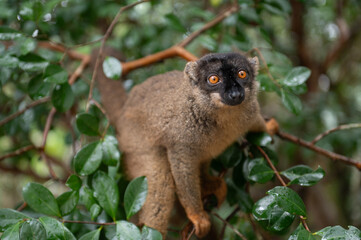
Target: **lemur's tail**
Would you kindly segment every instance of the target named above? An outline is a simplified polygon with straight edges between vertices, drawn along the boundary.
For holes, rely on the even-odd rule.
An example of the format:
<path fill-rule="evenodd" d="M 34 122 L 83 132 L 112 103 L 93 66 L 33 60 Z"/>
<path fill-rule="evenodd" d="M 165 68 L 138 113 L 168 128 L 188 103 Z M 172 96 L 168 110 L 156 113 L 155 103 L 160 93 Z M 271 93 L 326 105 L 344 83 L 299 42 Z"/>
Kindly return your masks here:
<path fill-rule="evenodd" d="M 116 126 L 116 122 L 120 116 L 121 110 L 126 100 L 127 96 L 126 92 L 123 86 L 123 82 L 120 80 L 113 80 L 106 77 L 103 71 L 103 62 L 106 56 L 112 56 L 117 58 L 121 60 L 122 58 L 121 54 L 115 50 L 109 48 L 105 48 L 103 52 L 103 57 L 99 60 L 101 60 L 97 71 L 96 82 L 97 80 L 97 86 L 100 92 L 101 98 L 101 102 L 106 112 L 110 122 L 114 126 Z M 98 50 L 92 52 L 92 66 L 94 69 L 95 64 L 98 54 Z"/>

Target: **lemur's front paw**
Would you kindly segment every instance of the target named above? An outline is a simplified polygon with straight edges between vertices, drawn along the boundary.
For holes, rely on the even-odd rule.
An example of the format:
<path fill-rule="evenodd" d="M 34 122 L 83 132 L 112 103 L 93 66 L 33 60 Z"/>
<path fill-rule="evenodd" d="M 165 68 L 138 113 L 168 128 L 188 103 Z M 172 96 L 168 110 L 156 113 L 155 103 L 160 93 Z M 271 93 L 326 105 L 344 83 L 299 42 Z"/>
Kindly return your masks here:
<path fill-rule="evenodd" d="M 272 136 L 276 134 L 279 130 L 279 125 L 277 121 L 273 118 L 272 118 L 266 122 L 267 133 L 271 135 Z"/>
<path fill-rule="evenodd" d="M 196 214 L 190 215 L 188 217 L 193 224 L 195 229 L 195 233 L 197 237 L 201 238 L 205 236 L 209 231 L 211 226 L 211 224 L 209 216 L 206 211 L 202 210 L 202 211 Z"/>

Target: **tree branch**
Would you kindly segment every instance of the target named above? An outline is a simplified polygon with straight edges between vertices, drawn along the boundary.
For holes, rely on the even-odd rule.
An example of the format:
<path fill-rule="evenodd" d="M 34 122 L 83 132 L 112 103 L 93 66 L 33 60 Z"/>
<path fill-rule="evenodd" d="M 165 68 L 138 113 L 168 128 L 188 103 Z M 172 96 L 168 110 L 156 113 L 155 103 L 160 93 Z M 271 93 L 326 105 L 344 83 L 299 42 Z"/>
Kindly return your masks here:
<path fill-rule="evenodd" d="M 9 167 L 1 165 L 0 166 L 0 171 L 13 173 L 14 174 L 20 174 L 27 175 L 32 177 L 38 181 L 43 181 L 41 182 L 47 181 L 51 179 L 50 177 L 44 177 L 40 176 L 34 172 L 29 168 L 25 170 L 20 169 L 16 167 Z"/>
<path fill-rule="evenodd" d="M 43 103 L 50 101 L 50 97 L 44 97 L 44 98 L 37 100 L 31 103 L 25 107 L 25 108 L 18 111 L 14 113 L 0 121 L 0 126 L 1 126 L 14 119 L 25 112 L 25 111 Z"/>
<path fill-rule="evenodd" d="M 361 128 L 361 123 L 352 123 L 354 124 L 349 124 L 341 125 L 332 129 L 328 130 L 325 132 L 320 134 L 313 139 L 310 143 L 314 145 L 315 144 L 323 138 L 332 133 L 337 131 L 350 129 L 357 128 Z"/>
<path fill-rule="evenodd" d="M 352 160 L 352 159 L 342 155 L 332 152 L 326 150 L 316 146 L 311 143 L 294 136 L 287 133 L 282 132 L 278 132 L 277 135 L 282 139 L 289 141 L 307 148 L 331 159 L 336 161 L 340 161 L 344 163 L 355 167 L 359 170 L 361 171 L 361 162 L 359 162 Z"/>
<path fill-rule="evenodd" d="M 86 221 L 69 220 L 63 220 L 65 219 L 61 220 L 64 223 L 70 223 L 85 224 L 100 225 L 104 226 L 111 225 L 116 225 L 116 223 L 115 222 L 105 223 L 96 222 Z"/>
<path fill-rule="evenodd" d="M 13 152 L 0 156 L 0 161 L 4 160 L 5 159 L 20 155 L 26 152 L 37 148 L 33 145 L 28 145 L 30 146 L 26 146 L 22 148 L 18 149 Z"/>
<path fill-rule="evenodd" d="M 127 10 L 141 3 L 147 2 L 150 0 L 142 0 L 140 1 L 139 1 L 121 8 L 116 15 L 108 28 L 104 36 L 101 41 L 101 46 L 96 60 L 94 69 L 91 81 L 90 86 L 87 104 L 86 109 L 86 113 L 87 111 L 88 113 L 90 100 L 92 99 L 93 90 L 96 76 L 97 76 L 97 72 L 99 68 L 100 62 L 102 57 L 105 44 L 105 43 L 110 36 L 112 32 L 114 27 L 118 21 L 122 13 Z"/>
<path fill-rule="evenodd" d="M 242 234 L 232 225 L 227 221 L 225 220 L 216 213 L 212 213 L 212 215 L 213 215 L 229 226 L 234 232 L 237 236 L 238 236 L 243 240 L 247 240 L 247 238 Z"/>

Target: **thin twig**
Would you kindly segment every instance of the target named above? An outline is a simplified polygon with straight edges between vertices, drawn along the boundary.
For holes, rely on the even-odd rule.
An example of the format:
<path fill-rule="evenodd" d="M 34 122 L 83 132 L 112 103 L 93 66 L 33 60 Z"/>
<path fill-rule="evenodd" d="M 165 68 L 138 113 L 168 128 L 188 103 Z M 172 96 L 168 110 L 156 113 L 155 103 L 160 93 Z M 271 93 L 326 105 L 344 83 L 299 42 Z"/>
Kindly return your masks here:
<path fill-rule="evenodd" d="M 247 240 L 247 238 L 242 234 L 232 225 L 221 217 L 216 213 L 212 213 L 212 215 L 213 215 L 229 226 L 234 232 L 237 235 L 243 240 Z"/>
<path fill-rule="evenodd" d="M 101 46 L 96 60 L 94 69 L 91 81 L 90 86 L 87 104 L 86 108 L 86 112 L 88 112 L 89 108 L 89 103 L 92 98 L 95 80 L 100 63 L 102 57 L 105 44 L 105 43 L 110 36 L 112 32 L 114 27 L 118 21 L 122 13 L 127 10 L 141 3 L 147 2 L 150 0 L 143 0 L 139 1 L 121 8 L 116 15 L 108 28 L 101 42 Z"/>
<path fill-rule="evenodd" d="M 1 126 L 12 120 L 22 114 L 27 110 L 32 108 L 36 106 L 49 101 L 50 99 L 50 97 L 45 97 L 43 98 L 42 98 L 33 102 L 28 105 L 23 109 L 16 112 L 0 121 L 0 126 Z"/>
<path fill-rule="evenodd" d="M 189 44 L 197 37 L 202 33 L 212 27 L 219 23 L 224 19 L 231 15 L 239 10 L 238 4 L 234 5 L 232 5 L 229 9 L 224 12 L 220 14 L 215 18 L 211 21 L 206 24 L 200 29 L 196 31 L 191 34 L 185 39 L 178 44 L 178 46 L 183 47 L 187 46 Z"/>
<path fill-rule="evenodd" d="M 263 149 L 259 146 L 257 146 L 258 149 L 261 153 L 266 159 L 268 163 L 274 172 L 281 183 L 284 187 L 287 187 L 286 183 L 284 181 L 278 171 L 275 167 L 272 162 L 269 158 L 268 156 Z M 310 232 L 310 231 L 306 222 L 305 218 L 303 216 L 299 216 L 302 223 L 306 230 Z"/>
<path fill-rule="evenodd" d="M 91 57 L 87 55 L 85 55 L 80 64 L 69 78 L 68 83 L 71 85 L 75 82 L 78 77 L 80 77 L 83 72 L 88 64 L 90 63 Z"/>
<path fill-rule="evenodd" d="M 350 129 L 355 128 L 361 128 L 361 123 L 352 123 L 354 124 L 349 124 L 341 125 L 332 129 L 328 130 L 325 132 L 320 134 L 314 138 L 310 143 L 314 145 L 317 142 L 319 141 L 326 136 L 332 133 L 337 131 Z"/>
<path fill-rule="evenodd" d="M 19 169 L 21 168 L 13 167 L 9 167 L 1 165 L 0 166 L 0 171 L 13 173 L 14 174 L 21 174 L 33 177 L 35 179 L 38 181 L 47 181 L 51 179 L 48 177 L 44 177 L 40 176 L 34 172 L 29 168 L 25 170 Z"/>
<path fill-rule="evenodd" d="M 283 186 L 287 187 L 287 185 L 282 178 L 278 171 L 275 167 L 274 165 L 268 156 L 260 146 L 257 146 L 258 149 L 267 161 L 270 166 L 274 172 L 276 176 Z"/>
<path fill-rule="evenodd" d="M 45 161 L 48 167 L 49 172 L 51 176 L 54 180 L 58 180 L 58 178 L 55 173 L 53 169 L 50 161 L 48 157 L 45 153 L 45 146 L 47 139 L 48 134 L 56 111 L 55 107 L 53 107 L 49 113 L 47 119 L 43 134 L 43 138 L 42 143 L 40 155 Z"/>
<path fill-rule="evenodd" d="M 224 220 L 228 222 L 240 209 L 240 208 L 238 205 L 232 212 L 232 213 Z M 226 227 L 226 223 L 224 223 L 224 224 L 221 231 L 219 239 L 223 239 L 223 238 L 225 231 Z"/>
<path fill-rule="evenodd" d="M 27 207 L 27 203 L 26 202 L 22 202 L 24 203 L 16 209 L 16 210 L 20 212 L 26 208 Z"/>
<path fill-rule="evenodd" d="M 22 148 L 18 149 L 13 152 L 0 156 L 0 161 L 4 160 L 5 159 L 20 155 L 26 152 L 37 148 L 33 145 L 28 145 L 30 146 L 26 146 Z"/>
<path fill-rule="evenodd" d="M 193 227 L 192 231 L 191 231 L 186 240 L 190 240 L 193 235 L 195 232 L 195 228 Z"/>
<path fill-rule="evenodd" d="M 257 52 L 257 53 L 261 60 L 266 70 L 266 72 L 268 76 L 277 87 L 282 88 L 282 87 L 274 78 L 270 72 L 269 68 L 268 67 L 267 63 L 263 55 L 259 49 L 258 48 L 254 48 L 249 51 L 249 52 L 253 52 L 253 51 Z"/>
<path fill-rule="evenodd" d="M 355 167 L 359 170 L 361 171 L 361 162 L 354 161 L 354 160 L 348 157 L 332 152 L 326 150 L 322 148 L 316 146 L 311 143 L 292 135 L 287 133 L 281 132 L 279 132 L 275 134 L 277 135 L 282 139 L 289 141 L 307 148 L 331 159 L 336 161 L 340 161 L 348 165 L 354 166 Z"/>

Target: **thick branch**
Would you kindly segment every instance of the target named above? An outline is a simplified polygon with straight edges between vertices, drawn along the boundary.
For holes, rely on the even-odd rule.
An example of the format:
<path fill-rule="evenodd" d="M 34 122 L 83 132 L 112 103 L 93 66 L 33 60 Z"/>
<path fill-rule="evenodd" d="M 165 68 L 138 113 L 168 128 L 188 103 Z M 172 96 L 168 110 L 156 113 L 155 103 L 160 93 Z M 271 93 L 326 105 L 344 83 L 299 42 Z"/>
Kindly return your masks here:
<path fill-rule="evenodd" d="M 189 44 L 197 37 L 202 33 L 219 23 L 224 19 L 239 10 L 238 5 L 234 5 L 224 12 L 220 14 L 215 18 L 211 21 L 206 24 L 200 29 L 196 31 L 191 34 L 185 39 L 179 43 L 167 49 L 157 53 L 153 54 L 147 56 L 133 61 L 127 62 L 122 63 L 122 74 L 125 75 L 131 71 L 135 69 L 149 65 L 160 61 L 165 59 L 174 57 L 178 56 L 183 58 L 188 61 L 194 61 L 198 59 L 198 58 L 183 48 Z"/>
<path fill-rule="evenodd" d="M 43 103 L 48 102 L 50 99 L 50 97 L 44 97 L 44 98 L 37 100 L 33 102 L 28 105 L 23 109 L 16 112 L 0 121 L 0 126 L 1 126 L 14 119 L 25 112 L 25 111 Z"/>
<path fill-rule="evenodd" d="M 348 165 L 351 165 L 355 167 L 361 171 L 361 162 L 357 162 L 345 156 L 332 152 L 326 150 L 316 146 L 311 143 L 294 136 L 287 133 L 282 132 L 278 132 L 277 135 L 281 138 L 292 142 L 296 144 L 300 145 L 309 149 L 316 152 L 329 158 L 336 161 L 340 161 Z"/>

